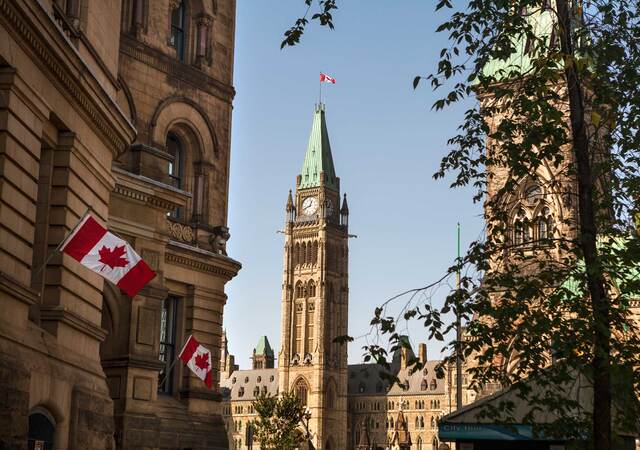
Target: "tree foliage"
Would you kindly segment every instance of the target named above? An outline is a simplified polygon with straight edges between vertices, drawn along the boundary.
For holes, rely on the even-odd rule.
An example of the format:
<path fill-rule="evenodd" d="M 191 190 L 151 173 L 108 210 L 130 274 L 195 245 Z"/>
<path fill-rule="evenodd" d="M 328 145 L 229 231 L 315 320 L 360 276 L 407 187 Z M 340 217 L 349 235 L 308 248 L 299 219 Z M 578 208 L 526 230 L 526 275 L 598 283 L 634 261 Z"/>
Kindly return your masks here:
<path fill-rule="evenodd" d="M 260 444 L 261 450 L 292 450 L 298 448 L 306 438 L 300 428 L 304 412 L 304 407 L 294 392 L 286 392 L 279 396 L 261 395 L 252 403 L 258 417 L 252 424 L 254 431 L 254 437 Z"/>
<path fill-rule="evenodd" d="M 452 187 L 474 186 L 474 200 L 484 202 L 486 228 L 483 238 L 471 244 L 466 254 L 449 269 L 448 274 L 463 273 L 459 289 L 453 289 L 439 308 L 410 300 L 401 320 L 422 320 L 430 338 L 442 340 L 449 352 L 443 367 L 462 356 L 475 389 L 481 392 L 492 385 L 517 387 L 522 403 L 530 407 L 522 420 L 536 424 L 543 414 L 548 425 L 542 432 L 589 442 L 597 449 L 613 448 L 616 431 L 634 432 L 638 418 L 640 331 L 631 314 L 640 296 L 640 244 L 632 228 L 639 198 L 640 58 L 640 6 L 637 1 L 583 0 L 471 0 L 455 6 L 450 0 L 438 0 L 435 8 L 450 14 L 436 31 L 448 34 L 449 46 L 442 49 L 435 72 L 413 79 L 414 89 L 426 82 L 440 95 L 433 105 L 437 111 L 468 98 L 476 101 L 465 113 L 456 135 L 448 139 L 448 149 L 434 178 L 454 174 Z M 372 324 L 389 337 L 393 349 L 404 345 L 397 331 L 398 319 L 386 315 L 386 304 L 376 309 Z M 588 380 L 592 408 L 580 397 L 566 393 L 584 377 Z M 513 421 L 513 405 L 482 412 L 498 421 Z M 455 323 L 447 319 L 451 313 L 467 323 L 463 340 L 450 339 Z M 384 345 L 369 345 L 365 351 L 383 365 L 387 355 Z M 295 31 L 295 38 L 282 46 L 298 43 L 306 23 Z M 542 393 L 530 388 L 535 384 L 550 387 Z"/>

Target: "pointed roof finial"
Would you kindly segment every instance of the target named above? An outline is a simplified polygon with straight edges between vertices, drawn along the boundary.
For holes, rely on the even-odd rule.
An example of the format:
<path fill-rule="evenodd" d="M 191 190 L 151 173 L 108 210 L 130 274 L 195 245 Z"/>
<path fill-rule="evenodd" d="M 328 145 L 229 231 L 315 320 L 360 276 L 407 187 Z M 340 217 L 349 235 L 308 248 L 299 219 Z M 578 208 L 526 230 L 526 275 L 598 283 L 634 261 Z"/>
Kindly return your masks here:
<path fill-rule="evenodd" d="M 343 200 L 340 212 L 342 213 L 340 214 L 348 214 L 349 212 L 347 201 L 347 197 L 346 193 L 344 193 L 343 198 Z"/>
<path fill-rule="evenodd" d="M 295 207 L 293 203 L 292 190 L 289 190 L 288 198 L 287 202 L 286 209 L 287 212 L 291 212 L 295 210 Z"/>
<path fill-rule="evenodd" d="M 339 189 L 332 156 L 328 133 L 325 118 L 325 111 L 324 104 L 320 103 L 315 106 L 313 122 L 304 162 L 302 167 L 299 188 L 319 187 L 321 183 L 321 174 L 324 173 L 324 185 L 335 190 Z"/>

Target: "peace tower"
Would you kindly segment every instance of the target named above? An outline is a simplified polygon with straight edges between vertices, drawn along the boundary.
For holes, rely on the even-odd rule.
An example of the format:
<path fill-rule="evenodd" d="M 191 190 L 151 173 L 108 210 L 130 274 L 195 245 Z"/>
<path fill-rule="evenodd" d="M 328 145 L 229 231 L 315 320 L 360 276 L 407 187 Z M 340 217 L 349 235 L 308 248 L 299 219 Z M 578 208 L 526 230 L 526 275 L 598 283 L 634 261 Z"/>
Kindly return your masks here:
<path fill-rule="evenodd" d="M 335 172 L 325 118 L 324 104 L 318 104 L 315 108 L 311 133 L 301 173 L 297 176 L 295 197 L 290 192 L 286 208 L 286 217 L 281 314 L 281 347 L 278 367 L 280 392 L 294 390 L 311 411 L 310 428 L 315 435 L 314 444 L 317 449 L 345 449 L 347 438 L 347 346 L 333 342 L 335 337 L 347 334 L 348 311 L 348 211 L 346 194 L 340 205 L 340 181 Z"/>

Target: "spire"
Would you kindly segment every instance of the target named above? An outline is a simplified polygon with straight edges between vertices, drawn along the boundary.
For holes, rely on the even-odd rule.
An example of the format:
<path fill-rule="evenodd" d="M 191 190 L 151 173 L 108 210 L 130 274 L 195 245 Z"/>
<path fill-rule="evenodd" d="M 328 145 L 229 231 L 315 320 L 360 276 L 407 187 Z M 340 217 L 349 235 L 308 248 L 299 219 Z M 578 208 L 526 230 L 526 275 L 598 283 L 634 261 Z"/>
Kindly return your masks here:
<path fill-rule="evenodd" d="M 343 200 L 341 210 L 340 209 L 341 214 L 348 215 L 349 211 L 347 203 L 347 199 L 346 192 L 343 197 Z"/>
<path fill-rule="evenodd" d="M 321 186 L 322 173 L 324 173 L 324 185 L 335 190 L 339 190 L 338 180 L 336 176 L 332 157 L 328 133 L 325 118 L 324 104 L 317 104 L 315 108 L 312 127 L 304 162 L 302 167 L 300 179 L 299 188 L 307 188 Z"/>
<path fill-rule="evenodd" d="M 288 198 L 287 202 L 286 209 L 287 212 L 291 212 L 295 210 L 295 207 L 293 203 L 292 191 L 290 189 L 289 191 Z"/>

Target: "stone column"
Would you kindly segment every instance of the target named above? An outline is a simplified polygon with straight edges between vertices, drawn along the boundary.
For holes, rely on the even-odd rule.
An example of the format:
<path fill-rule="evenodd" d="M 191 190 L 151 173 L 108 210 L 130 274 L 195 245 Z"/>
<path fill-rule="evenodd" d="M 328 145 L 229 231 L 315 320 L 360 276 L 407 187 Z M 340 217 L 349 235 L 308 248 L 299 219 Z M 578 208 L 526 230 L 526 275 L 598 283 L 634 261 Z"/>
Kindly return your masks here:
<path fill-rule="evenodd" d="M 201 66 L 209 63 L 210 35 L 210 29 L 214 19 L 209 14 L 202 13 L 197 18 L 196 25 L 197 23 L 196 60 L 196 65 Z"/>

